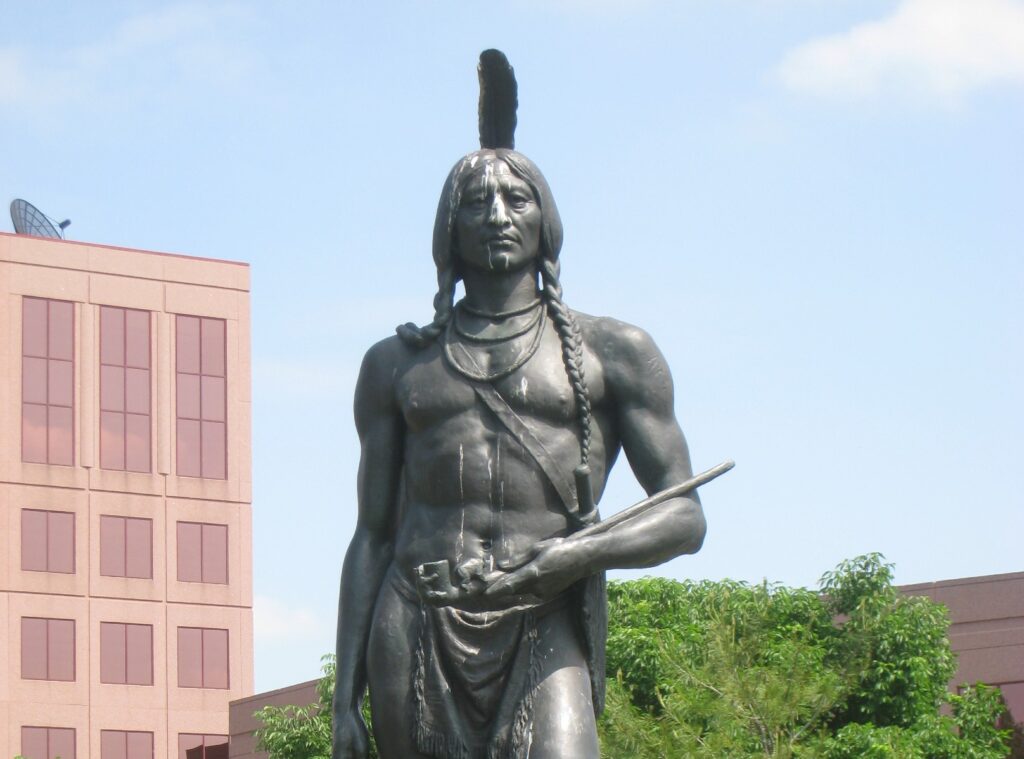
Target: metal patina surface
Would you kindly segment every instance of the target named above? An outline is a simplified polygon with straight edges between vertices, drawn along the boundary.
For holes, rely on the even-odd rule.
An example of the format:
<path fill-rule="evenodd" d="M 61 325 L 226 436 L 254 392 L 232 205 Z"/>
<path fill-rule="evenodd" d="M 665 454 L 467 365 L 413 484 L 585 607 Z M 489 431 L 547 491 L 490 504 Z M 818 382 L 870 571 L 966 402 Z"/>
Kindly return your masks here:
<path fill-rule="evenodd" d="M 639 482 L 652 495 L 693 478 L 688 449 L 674 414 L 672 380 L 665 360 L 645 331 L 619 321 L 575 312 L 563 301 L 559 262 L 563 229 L 550 187 L 537 167 L 513 147 L 517 93 L 513 71 L 500 51 L 481 55 L 480 149 L 457 161 L 442 189 L 432 240 L 438 281 L 432 322 L 421 327 L 409 323 L 369 349 L 363 361 L 354 403 L 361 450 L 358 487 L 359 522 L 345 559 L 340 592 L 334 725 L 334 759 L 367 756 L 367 733 L 358 709 L 369 685 L 376 741 L 383 758 L 485 759 L 599 757 L 595 719 L 604 704 L 605 570 L 650 566 L 701 548 L 706 524 L 694 487 L 732 466 L 725 464 L 688 486 L 658 495 L 604 526 L 595 511 L 612 465 L 623 450 Z M 466 297 L 455 303 L 457 282 L 463 282 Z"/>

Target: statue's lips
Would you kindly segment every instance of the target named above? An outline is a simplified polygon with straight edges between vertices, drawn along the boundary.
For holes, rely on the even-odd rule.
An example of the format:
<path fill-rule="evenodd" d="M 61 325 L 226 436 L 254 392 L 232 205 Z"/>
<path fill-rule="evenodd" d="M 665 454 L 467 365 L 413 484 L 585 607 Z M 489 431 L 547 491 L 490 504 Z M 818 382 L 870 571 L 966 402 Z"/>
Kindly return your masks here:
<path fill-rule="evenodd" d="M 510 236 L 500 236 L 489 238 L 484 241 L 486 245 L 496 247 L 507 247 L 518 244 L 520 242 L 517 238 Z"/>

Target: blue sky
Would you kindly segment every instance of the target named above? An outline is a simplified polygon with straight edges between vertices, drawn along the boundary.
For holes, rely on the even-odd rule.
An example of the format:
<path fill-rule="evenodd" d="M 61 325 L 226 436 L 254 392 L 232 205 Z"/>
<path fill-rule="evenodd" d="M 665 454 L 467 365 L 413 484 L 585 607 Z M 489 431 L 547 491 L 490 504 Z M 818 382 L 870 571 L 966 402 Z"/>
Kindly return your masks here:
<path fill-rule="evenodd" d="M 0 178 L 8 197 L 24 197 L 57 218 L 72 217 L 71 239 L 248 261 L 252 263 L 257 690 L 314 677 L 320 655 L 332 647 L 338 569 L 355 521 L 354 481 L 358 452 L 351 420 L 351 391 L 362 352 L 400 322 L 428 320 L 434 280 L 429 245 L 437 194 L 450 165 L 476 145 L 476 59 L 481 49 L 498 46 L 510 56 L 520 83 L 518 146 L 539 164 L 553 188 L 567 232 L 562 260 L 566 301 L 578 309 L 639 324 L 652 333 L 674 370 L 679 415 L 699 470 L 732 456 L 738 468 L 703 492 L 711 529 L 703 551 L 659 568 L 665 576 L 779 581 L 807 586 L 843 558 L 878 550 L 895 562 L 900 583 L 1021 570 L 1024 501 L 1019 485 L 1024 424 L 1024 219 L 1024 3 L 1019 0 L 522 0 L 518 3 L 394 2 L 24 3 L 6 10 L 0 32 Z M 621 460 L 603 502 L 608 514 L 642 495 Z"/>

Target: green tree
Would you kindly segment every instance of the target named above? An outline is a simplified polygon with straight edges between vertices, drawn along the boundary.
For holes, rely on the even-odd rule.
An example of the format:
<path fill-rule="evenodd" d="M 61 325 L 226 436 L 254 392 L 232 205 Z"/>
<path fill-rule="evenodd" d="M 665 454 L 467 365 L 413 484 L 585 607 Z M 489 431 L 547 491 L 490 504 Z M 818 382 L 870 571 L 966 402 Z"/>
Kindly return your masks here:
<path fill-rule="evenodd" d="M 605 756 L 639 756 L 790 757 L 794 746 L 816 733 L 847 687 L 839 673 L 827 666 L 828 649 L 821 643 L 833 635 L 832 621 L 815 593 L 765 584 L 751 587 L 740 583 L 676 583 L 665 580 L 644 580 L 612 585 L 610 596 L 615 630 L 609 641 L 609 665 L 620 674 L 610 693 L 608 711 L 601 724 Z M 684 616 L 673 625 L 672 613 L 652 616 L 644 598 L 649 590 L 663 608 Z"/>
<path fill-rule="evenodd" d="M 304 706 L 265 706 L 254 714 L 264 725 L 254 733 L 258 750 L 267 752 L 271 759 L 330 759 L 331 753 L 332 719 L 332 703 L 335 680 L 335 659 L 333 655 L 322 656 L 322 675 L 317 684 L 318 702 Z M 371 734 L 370 743 L 370 758 L 376 759 L 377 751 Z M 366 698 L 363 708 L 364 717 L 369 725 L 369 706 Z"/>
<path fill-rule="evenodd" d="M 1009 754 L 1009 731 L 996 726 L 1007 717 L 997 689 L 977 685 L 949 695 L 947 685 L 955 670 L 945 609 L 926 598 L 902 596 L 893 585 L 892 566 L 875 553 L 845 562 L 823 576 L 818 590 L 730 581 L 693 583 L 653 578 L 609 584 L 608 705 L 599 725 L 605 759 L 661 759 L 680 756 L 715 759 L 1003 759 Z M 318 687 L 318 702 L 307 706 L 265 707 L 255 714 L 265 725 L 257 732 L 258 746 L 274 759 L 329 759 L 335 662 L 328 655 Z M 951 707 L 949 717 L 939 712 L 944 703 Z"/>
<path fill-rule="evenodd" d="M 875 756 L 896 759 L 1003 759 L 1007 754 L 1007 733 L 994 727 L 1002 709 L 994 689 L 974 688 L 950 697 L 945 688 L 956 667 L 949 645 L 945 609 L 927 599 L 901 596 L 892 584 L 892 567 L 875 554 L 845 562 L 824 576 L 819 591 L 732 582 L 679 583 L 654 578 L 610 585 L 609 671 L 618 675 L 609 692 L 608 709 L 600 724 L 604 756 L 637 759 L 666 756 L 849 759 Z M 945 699 L 952 705 L 953 717 L 941 717 L 938 710 Z"/>
<path fill-rule="evenodd" d="M 936 713 L 947 694 L 947 684 L 956 671 L 956 662 L 948 641 L 948 620 L 945 608 L 925 597 L 903 596 L 893 585 L 892 565 L 884 563 L 880 554 L 871 554 L 845 562 L 823 576 L 821 584 L 822 599 L 829 613 L 843 622 L 831 646 L 834 665 L 846 668 L 857 680 L 849 697 L 841 706 L 834 721 L 836 727 L 851 722 L 868 722 L 881 726 L 907 726 Z"/>

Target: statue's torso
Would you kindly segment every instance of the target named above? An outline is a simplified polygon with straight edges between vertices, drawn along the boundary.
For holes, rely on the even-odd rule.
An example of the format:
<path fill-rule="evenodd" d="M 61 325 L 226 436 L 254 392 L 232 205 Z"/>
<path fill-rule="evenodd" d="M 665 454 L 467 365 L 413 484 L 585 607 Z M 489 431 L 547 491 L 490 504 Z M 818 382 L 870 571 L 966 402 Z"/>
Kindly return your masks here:
<path fill-rule="evenodd" d="M 396 560 L 404 573 L 423 563 L 446 559 L 454 566 L 470 559 L 481 559 L 485 565 L 520 555 L 539 540 L 567 533 L 571 528 L 565 507 L 533 458 L 478 399 L 470 383 L 452 369 L 443 356 L 443 345 L 433 345 L 413 357 L 396 377 L 395 392 L 405 426 L 403 511 L 398 533 Z M 558 336 L 549 323 L 535 355 L 518 370 L 493 384 L 567 473 L 572 471 L 580 456 L 576 403 L 564 368 Z M 587 350 L 585 357 L 588 387 L 594 413 L 591 455 L 595 472 L 595 489 L 600 492 L 609 462 L 606 450 L 618 450 L 606 419 L 602 371 L 596 356 Z"/>

